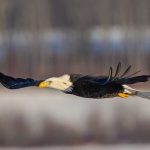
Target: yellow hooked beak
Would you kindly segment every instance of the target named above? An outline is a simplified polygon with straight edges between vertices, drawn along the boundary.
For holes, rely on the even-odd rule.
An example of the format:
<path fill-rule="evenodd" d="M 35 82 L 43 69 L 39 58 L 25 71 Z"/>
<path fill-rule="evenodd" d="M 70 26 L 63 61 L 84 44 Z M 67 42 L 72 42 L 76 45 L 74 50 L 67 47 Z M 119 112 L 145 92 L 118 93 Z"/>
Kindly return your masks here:
<path fill-rule="evenodd" d="M 45 88 L 49 86 L 49 82 L 46 82 L 44 81 L 40 83 L 39 86 L 41 88 Z"/>

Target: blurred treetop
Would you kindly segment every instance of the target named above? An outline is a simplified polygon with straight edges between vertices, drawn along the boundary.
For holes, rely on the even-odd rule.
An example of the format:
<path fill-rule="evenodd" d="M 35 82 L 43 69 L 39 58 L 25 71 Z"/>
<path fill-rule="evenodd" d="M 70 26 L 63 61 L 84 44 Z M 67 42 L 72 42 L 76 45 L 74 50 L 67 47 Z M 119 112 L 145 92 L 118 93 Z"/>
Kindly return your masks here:
<path fill-rule="evenodd" d="M 56 27 L 68 28 L 83 29 L 89 28 L 93 26 L 101 26 L 108 27 L 114 25 L 127 27 L 128 26 L 148 26 L 150 23 L 150 1 L 148 0 L 90 0 L 0 0 L 0 30 L 11 30 L 15 29 L 22 30 L 22 29 L 27 30 L 31 30 L 47 28 Z"/>

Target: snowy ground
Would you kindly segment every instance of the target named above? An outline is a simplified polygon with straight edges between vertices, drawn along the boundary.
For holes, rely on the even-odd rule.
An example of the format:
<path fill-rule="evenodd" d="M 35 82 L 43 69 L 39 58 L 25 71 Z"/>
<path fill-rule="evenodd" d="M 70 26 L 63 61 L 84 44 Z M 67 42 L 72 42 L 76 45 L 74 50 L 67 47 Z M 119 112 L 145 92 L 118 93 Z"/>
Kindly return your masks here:
<path fill-rule="evenodd" d="M 79 133 L 83 134 L 88 132 L 89 128 L 89 124 L 87 123 L 89 116 L 93 113 L 92 115 L 98 117 L 95 119 L 100 119 L 100 125 L 105 132 L 106 136 L 111 139 L 117 139 L 118 125 L 121 121 L 123 128 L 128 131 L 132 131 L 136 127 L 138 122 L 144 122 L 143 126 L 149 128 L 150 114 L 150 101 L 135 97 L 127 99 L 116 98 L 110 99 L 100 99 L 102 100 L 86 99 L 81 98 L 71 95 L 67 95 L 59 91 L 51 91 L 48 89 L 44 89 L 30 88 L 18 90 L 9 90 L 1 87 L 0 92 L 0 130 L 3 134 L 0 133 L 0 137 L 6 145 L 17 143 L 17 140 L 21 141 L 17 136 L 23 135 L 24 140 L 22 140 L 22 143 L 26 142 L 26 138 L 30 144 L 30 138 L 35 140 L 41 137 L 45 134 L 45 127 L 43 121 L 43 116 L 47 120 L 53 120 L 59 123 L 63 123 L 64 126 L 68 126 L 72 128 Z M 127 150 L 134 149 L 138 150 L 142 149 L 148 150 L 150 149 L 150 145 L 120 145 L 104 146 L 86 145 L 88 146 L 64 147 L 56 147 L 34 148 L 30 148 L 28 149 L 59 150 L 78 150 L 82 149 L 91 150 Z M 22 128 L 18 129 L 19 126 L 13 120 L 17 116 L 17 122 L 23 121 Z M 150 132 L 146 128 L 146 132 Z M 13 149 L 11 148 L 3 148 L 6 149 Z M 26 130 L 24 130 L 24 123 L 25 127 Z M 149 138 L 149 135 L 146 136 Z M 13 139 L 16 138 L 16 140 Z"/>

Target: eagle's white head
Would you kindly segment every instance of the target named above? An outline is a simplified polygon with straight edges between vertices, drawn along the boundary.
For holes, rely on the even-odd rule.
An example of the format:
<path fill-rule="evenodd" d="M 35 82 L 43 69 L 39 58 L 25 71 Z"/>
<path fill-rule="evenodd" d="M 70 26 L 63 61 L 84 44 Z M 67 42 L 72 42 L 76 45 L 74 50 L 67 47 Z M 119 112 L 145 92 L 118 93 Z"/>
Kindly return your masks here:
<path fill-rule="evenodd" d="M 39 84 L 39 87 L 42 88 L 46 88 L 47 87 L 57 89 L 63 91 L 71 91 L 72 90 L 72 86 L 73 84 L 70 80 L 70 75 L 66 74 L 64 75 L 59 77 L 55 77 L 49 78 Z"/>

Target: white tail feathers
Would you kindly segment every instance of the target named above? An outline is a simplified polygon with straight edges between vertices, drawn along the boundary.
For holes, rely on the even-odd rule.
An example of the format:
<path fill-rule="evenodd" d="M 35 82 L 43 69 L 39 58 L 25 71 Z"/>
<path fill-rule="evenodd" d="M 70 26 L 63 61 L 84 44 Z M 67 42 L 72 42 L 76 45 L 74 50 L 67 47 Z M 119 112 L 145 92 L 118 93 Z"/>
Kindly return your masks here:
<path fill-rule="evenodd" d="M 123 85 L 125 91 L 124 92 L 128 94 L 133 96 L 137 96 L 145 99 L 149 99 L 150 101 L 150 92 L 138 90 L 132 88 L 126 85 Z"/>

